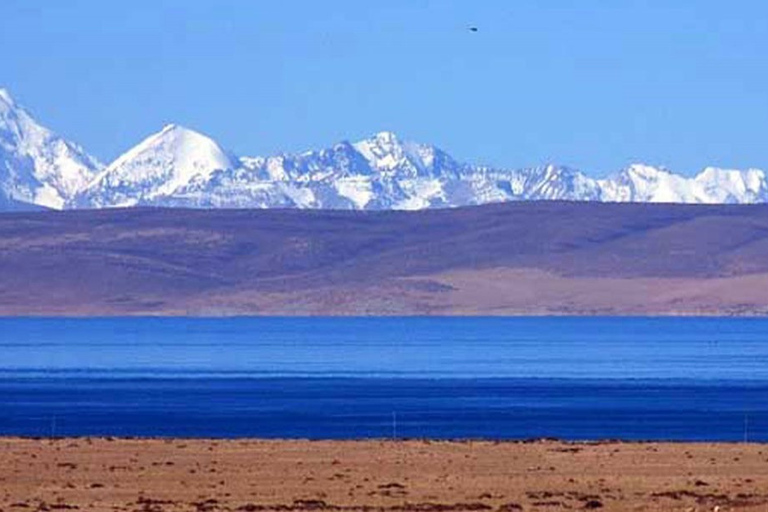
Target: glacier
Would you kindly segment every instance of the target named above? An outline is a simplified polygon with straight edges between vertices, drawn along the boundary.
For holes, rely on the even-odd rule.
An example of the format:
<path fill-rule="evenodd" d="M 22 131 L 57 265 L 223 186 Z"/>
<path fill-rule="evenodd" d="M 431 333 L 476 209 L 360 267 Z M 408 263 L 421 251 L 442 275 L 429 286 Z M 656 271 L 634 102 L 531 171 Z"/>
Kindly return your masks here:
<path fill-rule="evenodd" d="M 498 202 L 555 200 L 574 201 L 734 204 L 768 203 L 768 187 L 764 170 L 707 168 L 691 178 L 661 168 L 637 163 L 604 178 L 596 178 L 572 168 L 552 164 L 514 170 L 462 163 L 435 146 L 400 139 L 394 132 L 381 132 L 358 142 L 343 141 L 324 149 L 262 157 L 237 156 L 204 134 L 172 123 L 150 136 L 106 166 L 72 142 L 67 141 L 36 122 L 24 107 L 17 105 L 6 90 L 0 88 L 0 211 L 34 208 L 73 209 L 147 206 L 205 208 L 283 208 L 369 210 L 414 210 L 471 206 Z"/>

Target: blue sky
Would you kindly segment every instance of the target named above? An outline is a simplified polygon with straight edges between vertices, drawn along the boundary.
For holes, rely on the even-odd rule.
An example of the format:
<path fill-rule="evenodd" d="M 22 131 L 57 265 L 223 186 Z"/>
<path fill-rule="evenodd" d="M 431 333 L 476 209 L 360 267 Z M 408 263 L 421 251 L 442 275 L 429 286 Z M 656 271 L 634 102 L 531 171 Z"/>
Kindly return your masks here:
<path fill-rule="evenodd" d="M 107 162 L 169 121 L 205 132 L 238 154 L 255 155 L 322 147 L 343 139 L 355 140 L 382 130 L 393 130 L 405 138 L 437 144 L 461 160 L 513 167 L 551 162 L 574 166 L 599 176 L 636 161 L 667 166 L 688 175 L 707 165 L 768 168 L 768 2 L 705 0 L 622 1 L 392 0 L 377 2 L 330 0 L 91 1 L 3 0 L 0 4 L 0 83 L 42 121 Z"/>

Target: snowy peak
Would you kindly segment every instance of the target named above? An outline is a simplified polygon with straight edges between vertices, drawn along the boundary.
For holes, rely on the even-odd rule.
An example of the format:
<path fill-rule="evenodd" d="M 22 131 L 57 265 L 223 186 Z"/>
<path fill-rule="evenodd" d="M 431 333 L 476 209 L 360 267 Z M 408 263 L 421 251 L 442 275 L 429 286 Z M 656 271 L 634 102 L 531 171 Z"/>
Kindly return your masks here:
<path fill-rule="evenodd" d="M 0 194 L 10 201 L 35 204 L 51 208 L 60 208 L 90 181 L 94 175 L 102 166 L 98 161 L 86 153 L 80 146 L 65 140 L 41 125 L 23 108 L 17 105 L 6 89 L 0 89 Z"/>
<path fill-rule="evenodd" d="M 710 197 L 712 203 L 760 203 L 768 201 L 768 185 L 766 181 L 766 173 L 758 169 L 748 169 L 744 171 L 738 170 L 707 167 L 694 178 L 695 183 L 702 188 L 703 193 Z"/>
<path fill-rule="evenodd" d="M 353 144 L 360 152 L 370 159 L 374 159 L 379 155 L 391 154 L 401 152 L 403 145 L 398 137 L 395 133 L 387 131 L 382 131 L 368 138 Z"/>
<path fill-rule="evenodd" d="M 497 169 L 460 163 L 435 146 L 407 141 L 390 132 L 382 132 L 354 143 L 343 141 L 324 149 L 267 157 L 244 157 L 236 161 L 205 135 L 174 125 L 169 125 L 134 148 L 110 165 L 88 190 L 89 200 L 77 206 L 127 206 L 144 204 L 195 207 L 359 209 L 364 210 L 406 210 L 477 205 L 506 201 L 535 200 L 696 203 L 732 202 L 736 203 L 768 201 L 765 174 L 759 170 L 739 171 L 707 169 L 694 178 L 677 175 L 662 167 L 635 163 L 607 179 L 594 179 L 575 169 L 554 165 L 522 169 Z"/>
<path fill-rule="evenodd" d="M 413 178 L 436 178 L 445 173 L 456 178 L 463 166 L 455 161 L 446 153 L 434 146 L 405 141 L 392 132 L 385 131 L 378 133 L 371 138 L 356 142 L 352 145 L 368 163 L 374 172 L 386 175 Z"/>
<path fill-rule="evenodd" d="M 200 133 L 175 124 L 168 124 L 160 131 L 150 136 L 122 155 L 101 172 L 77 199 L 76 204 L 82 206 L 130 206 L 144 204 L 152 204 L 157 198 L 170 195 L 193 180 L 207 180 L 214 171 L 239 167 L 239 161 L 223 149 L 212 139 Z"/>
<path fill-rule="evenodd" d="M 53 208 L 96 208 L 146 205 L 170 207 L 307 208 L 327 209 L 402 210 L 467 206 L 509 201 L 567 200 L 572 201 L 697 203 L 768 203 L 768 180 L 764 171 L 757 169 L 737 170 L 708 167 L 694 177 L 681 176 L 661 167 L 635 163 L 607 178 L 595 179 L 575 169 L 554 165 L 517 169 L 486 167 L 460 162 L 435 146 L 408 141 L 387 130 L 353 143 L 343 141 L 323 149 L 294 154 L 237 158 L 205 134 L 171 123 L 124 153 L 105 168 L 79 147 L 38 124 L 30 114 L 15 102 L 7 90 L 0 88 L 0 211 L 38 206 Z"/>
<path fill-rule="evenodd" d="M 744 204 L 768 201 L 768 189 L 764 172 L 758 169 L 738 170 L 731 170 L 708 167 L 694 177 L 687 177 L 675 174 L 666 169 L 640 164 L 636 164 L 605 180 L 598 180 L 602 190 L 602 200 L 616 202 L 692 203 L 721 204 L 733 203 Z"/>
<path fill-rule="evenodd" d="M 697 191 L 690 186 L 688 178 L 671 173 L 667 169 L 643 164 L 633 164 L 606 180 L 599 180 L 602 200 L 612 202 L 651 202 L 655 203 L 674 202 L 702 202 Z"/>
<path fill-rule="evenodd" d="M 157 158 L 171 165 L 174 175 L 179 179 L 189 178 L 197 174 L 210 174 L 213 170 L 230 168 L 236 165 L 236 160 L 227 154 L 218 144 L 208 137 L 202 134 L 175 124 L 168 124 L 159 132 L 152 135 L 122 155 L 109 166 L 106 172 L 130 164 L 135 164 L 137 160 L 154 164 L 152 158 Z"/>
<path fill-rule="evenodd" d="M 403 146 L 395 134 L 391 132 L 381 132 L 370 138 L 357 142 L 352 145 L 371 165 L 375 169 L 381 171 L 391 170 L 402 164 L 405 159 L 405 152 Z"/>

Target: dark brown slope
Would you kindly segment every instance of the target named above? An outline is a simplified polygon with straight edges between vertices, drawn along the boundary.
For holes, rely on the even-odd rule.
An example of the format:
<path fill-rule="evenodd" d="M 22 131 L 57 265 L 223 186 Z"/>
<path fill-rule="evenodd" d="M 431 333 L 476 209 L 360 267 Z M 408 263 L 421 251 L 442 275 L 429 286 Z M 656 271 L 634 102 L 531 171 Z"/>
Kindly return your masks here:
<path fill-rule="evenodd" d="M 713 206 L 537 202 L 504 204 L 452 210 L 376 213 L 280 210 L 115 210 L 0 214 L 0 314 L 539 314 L 543 313 L 604 314 L 717 314 L 768 312 L 768 206 Z"/>

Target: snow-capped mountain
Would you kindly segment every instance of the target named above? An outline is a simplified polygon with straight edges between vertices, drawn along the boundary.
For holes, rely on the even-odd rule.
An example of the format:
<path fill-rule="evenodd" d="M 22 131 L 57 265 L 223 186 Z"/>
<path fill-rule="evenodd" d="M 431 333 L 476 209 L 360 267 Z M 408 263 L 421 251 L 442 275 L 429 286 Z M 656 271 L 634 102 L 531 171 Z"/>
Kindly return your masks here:
<path fill-rule="evenodd" d="M 131 206 L 162 203 L 163 198 L 172 198 L 176 190 L 188 184 L 193 179 L 207 180 L 215 170 L 238 167 L 237 160 L 226 152 L 211 139 L 197 132 L 173 124 L 165 126 L 160 132 L 152 135 L 119 157 L 96 176 L 87 187 L 82 188 L 73 202 L 74 206 L 94 207 Z"/>
<path fill-rule="evenodd" d="M 768 202 L 768 186 L 765 172 L 757 169 L 749 169 L 744 171 L 720 169 L 710 167 L 705 169 L 693 178 L 687 178 L 673 173 L 663 168 L 658 168 L 642 165 L 633 165 L 608 179 L 598 180 L 601 192 L 601 201 L 622 202 L 736 204 L 761 203 Z"/>
<path fill-rule="evenodd" d="M 400 140 L 392 132 L 383 132 L 353 144 L 345 141 L 326 149 L 298 154 L 268 157 L 208 158 L 201 172 L 179 173 L 183 178 L 174 180 L 164 179 L 168 172 L 158 170 L 175 168 L 174 158 L 151 149 L 152 158 L 136 158 L 137 154 L 144 154 L 148 141 L 157 141 L 158 135 L 153 137 L 108 166 L 81 195 L 77 206 L 99 207 L 136 205 L 177 206 L 212 208 L 315 208 L 372 210 L 395 209 L 417 209 L 473 205 L 512 200 L 562 199 L 567 200 L 600 200 L 599 183 L 574 170 L 554 166 L 517 170 L 501 170 L 459 163 L 437 147 Z M 186 140 L 209 147 L 213 142 L 197 134 L 188 136 Z M 218 149 L 215 154 L 226 155 L 226 151 Z M 142 179 L 148 173 L 153 179 Z"/>
<path fill-rule="evenodd" d="M 745 203 L 768 202 L 768 187 L 764 171 L 753 169 L 744 171 L 707 168 L 695 177 L 686 177 L 658 168 L 642 165 L 633 165 L 605 179 L 594 179 L 575 169 L 552 165 L 521 169 L 497 169 L 460 163 L 441 150 L 431 146 L 402 141 L 392 133 L 384 132 L 357 143 L 343 142 L 324 150 L 265 158 L 240 158 L 240 165 L 216 171 L 205 177 L 198 177 L 156 202 L 165 206 L 266 208 L 275 207 L 354 209 L 374 210 L 389 209 L 417 209 L 477 205 L 495 202 L 527 200 L 553 200 L 627 202 L 713 203 Z"/>
<path fill-rule="evenodd" d="M 371 210 L 395 209 L 406 210 L 477 205 L 502 201 L 551 200 L 622 202 L 718 203 L 768 203 L 768 185 L 765 172 L 757 169 L 739 170 L 707 168 L 694 177 L 685 177 L 661 168 L 636 164 L 606 178 L 597 179 L 571 168 L 553 165 L 521 169 L 502 169 L 461 163 L 437 147 L 403 140 L 391 132 L 382 132 L 358 142 L 341 142 L 325 149 L 266 157 L 237 157 L 207 136 L 180 126 L 170 124 L 104 167 L 78 147 L 37 124 L 4 90 L 0 90 L 0 210 L 20 209 L 32 204 L 54 208 L 94 208 L 140 206 L 219 208 L 317 208 Z"/>
<path fill-rule="evenodd" d="M 327 149 L 294 155 L 283 155 L 265 158 L 241 158 L 239 167 L 217 171 L 208 179 L 197 179 L 174 193 L 174 204 L 209 207 L 276 207 L 355 209 L 412 209 L 451 205 L 447 201 L 445 185 L 458 179 L 462 172 L 468 172 L 470 168 L 457 163 L 446 154 L 430 146 L 402 142 L 392 133 L 384 132 L 354 144 L 342 142 Z"/>
<path fill-rule="evenodd" d="M 102 165 L 79 146 L 62 138 L 36 122 L 25 109 L 17 105 L 6 90 L 0 88 L 0 199 L 0 209 L 22 209 L 26 203 L 52 208 L 61 208 L 87 185 Z"/>

